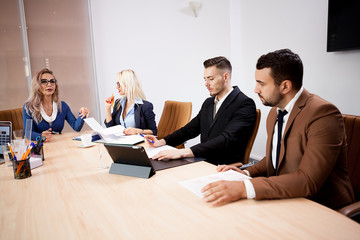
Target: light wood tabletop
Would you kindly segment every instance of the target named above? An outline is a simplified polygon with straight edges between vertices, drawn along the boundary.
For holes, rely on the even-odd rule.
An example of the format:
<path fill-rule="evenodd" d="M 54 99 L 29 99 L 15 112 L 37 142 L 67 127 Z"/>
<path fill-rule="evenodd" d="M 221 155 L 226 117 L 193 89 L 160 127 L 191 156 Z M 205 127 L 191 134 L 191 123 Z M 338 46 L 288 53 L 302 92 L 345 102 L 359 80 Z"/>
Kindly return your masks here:
<path fill-rule="evenodd" d="M 148 179 L 109 174 L 107 169 L 100 168 L 99 151 L 103 145 L 86 148 L 79 147 L 80 142 L 72 140 L 73 135 L 78 137 L 79 133 L 67 133 L 55 136 L 44 146 L 45 158 L 43 166 L 32 170 L 32 177 L 15 181 L 11 168 L 0 164 L 0 239 L 201 239 L 360 239 L 360 224 L 355 222 L 332 210 L 304 198 L 260 201 L 252 200 L 244 200 L 218 207 L 212 207 L 196 195 L 181 186 L 178 182 L 215 173 L 216 166 L 204 162 L 200 162 L 160 171 Z M 110 156 L 106 155 L 107 161 L 111 162 Z"/>

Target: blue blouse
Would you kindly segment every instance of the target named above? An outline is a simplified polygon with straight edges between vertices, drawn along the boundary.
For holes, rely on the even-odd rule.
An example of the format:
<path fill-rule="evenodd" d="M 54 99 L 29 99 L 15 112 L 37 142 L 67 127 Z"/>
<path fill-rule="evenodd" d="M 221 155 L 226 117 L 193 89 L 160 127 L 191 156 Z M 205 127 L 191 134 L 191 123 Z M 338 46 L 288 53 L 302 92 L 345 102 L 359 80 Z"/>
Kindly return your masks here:
<path fill-rule="evenodd" d="M 123 97 L 120 102 L 121 106 L 122 106 L 122 110 L 120 115 L 120 119 L 119 119 L 122 126 L 126 127 L 124 128 L 132 127 L 136 128 L 135 117 L 135 104 L 143 104 L 143 101 L 140 99 L 135 99 L 135 103 L 132 104 L 128 110 L 127 114 L 126 114 L 125 118 L 123 118 L 123 114 L 125 107 L 125 106 L 127 99 L 126 97 Z"/>
<path fill-rule="evenodd" d="M 142 104 L 138 101 L 137 100 L 133 106 L 135 127 L 137 128 L 144 129 L 148 129 L 152 130 L 153 134 L 157 136 L 157 128 L 155 120 L 155 114 L 153 111 L 153 104 L 145 100 L 141 100 Z M 112 114 L 112 119 L 111 121 L 107 123 L 106 120 L 104 122 L 107 128 L 108 127 L 109 127 L 117 125 L 122 125 L 123 123 L 119 120 L 122 118 L 123 106 L 125 104 L 121 104 L 120 98 L 115 101 Z M 132 127 L 130 122 L 131 117 L 130 119 L 129 117 L 129 122 L 126 122 L 127 118 L 127 116 L 125 119 L 126 127 Z M 127 115 L 128 116 L 130 116 L 129 111 Z"/>
<path fill-rule="evenodd" d="M 64 125 L 65 119 L 73 129 L 78 132 L 81 130 L 84 124 L 84 121 L 79 115 L 77 119 L 76 119 L 68 105 L 65 102 L 61 101 L 61 112 L 59 109 L 56 118 L 52 123 L 51 126 L 48 122 L 43 119 L 40 123 L 36 123 L 33 119 L 31 113 L 28 114 L 26 110 L 26 104 L 23 105 L 23 121 L 24 129 L 26 129 L 26 120 L 28 119 L 32 119 L 33 125 L 32 127 L 31 140 L 36 140 L 36 137 L 41 136 L 43 131 L 50 129 L 48 128 L 52 128 L 52 131 L 61 133 L 64 127 Z"/>

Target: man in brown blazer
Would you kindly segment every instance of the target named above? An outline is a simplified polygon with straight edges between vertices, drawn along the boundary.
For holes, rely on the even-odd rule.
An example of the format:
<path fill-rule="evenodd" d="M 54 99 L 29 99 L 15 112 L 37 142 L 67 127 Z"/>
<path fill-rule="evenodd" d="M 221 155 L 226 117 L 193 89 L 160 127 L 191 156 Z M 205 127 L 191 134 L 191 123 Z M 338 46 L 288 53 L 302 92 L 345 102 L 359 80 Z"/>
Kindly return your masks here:
<path fill-rule="evenodd" d="M 310 93 L 302 87 L 303 67 L 302 62 L 299 56 L 288 49 L 283 49 L 261 56 L 257 62 L 255 75 L 256 79 L 255 93 L 257 93 L 264 105 L 272 107 L 267 118 L 266 126 L 267 132 L 266 156 L 258 163 L 243 171 L 233 166 L 220 165 L 218 171 L 236 170 L 252 177 L 252 179 L 243 182 L 235 181 L 220 181 L 209 184 L 203 188 L 204 200 L 215 206 L 224 204 L 233 201 L 246 198 L 263 199 L 276 199 L 302 197 L 308 198 L 331 208 L 336 209 L 355 201 L 348 174 L 346 162 L 346 144 L 344 124 L 341 114 L 335 106 L 316 95 Z"/>

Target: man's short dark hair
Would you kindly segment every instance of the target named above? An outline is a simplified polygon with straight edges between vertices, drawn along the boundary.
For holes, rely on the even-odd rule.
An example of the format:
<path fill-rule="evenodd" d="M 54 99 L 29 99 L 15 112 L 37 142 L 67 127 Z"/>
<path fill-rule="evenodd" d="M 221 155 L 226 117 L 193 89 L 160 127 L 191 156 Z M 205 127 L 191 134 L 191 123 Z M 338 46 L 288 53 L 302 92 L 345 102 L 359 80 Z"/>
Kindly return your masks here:
<path fill-rule="evenodd" d="M 231 75 L 232 67 L 230 61 L 226 58 L 222 56 L 218 56 L 220 57 L 216 57 L 206 60 L 205 60 L 203 64 L 205 68 L 211 67 L 212 66 L 216 66 L 218 69 L 223 70 L 227 70 Z"/>
<path fill-rule="evenodd" d="M 256 67 L 259 70 L 266 68 L 271 68 L 271 75 L 274 80 L 276 85 L 280 85 L 282 81 L 287 80 L 291 81 L 294 89 L 298 90 L 302 87 L 303 75 L 303 65 L 301 60 L 299 56 L 288 49 L 281 49 L 261 56 L 258 60 Z"/>

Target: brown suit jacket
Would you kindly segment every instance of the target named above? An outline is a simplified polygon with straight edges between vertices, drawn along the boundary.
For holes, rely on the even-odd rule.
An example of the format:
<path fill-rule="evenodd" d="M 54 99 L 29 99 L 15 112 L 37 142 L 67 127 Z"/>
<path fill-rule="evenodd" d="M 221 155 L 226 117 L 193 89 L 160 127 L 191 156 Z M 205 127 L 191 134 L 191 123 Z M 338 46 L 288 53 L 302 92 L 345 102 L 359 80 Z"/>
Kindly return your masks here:
<path fill-rule="evenodd" d="M 272 164 L 272 159 L 271 155 L 272 147 L 272 138 L 277 116 L 276 108 L 272 108 L 268 116 L 266 125 L 267 131 L 267 135 L 266 156 L 257 164 L 247 169 L 253 178 L 251 181 L 254 187 L 256 195 L 256 199 L 275 199 L 301 197 L 305 197 L 313 200 L 334 209 L 339 208 L 354 201 L 354 197 L 348 174 L 346 162 L 346 144 L 344 123 L 340 112 L 335 106 L 316 95 L 310 94 L 305 88 L 295 104 L 289 116 L 285 129 L 281 145 L 279 163 L 277 175 Z"/>

